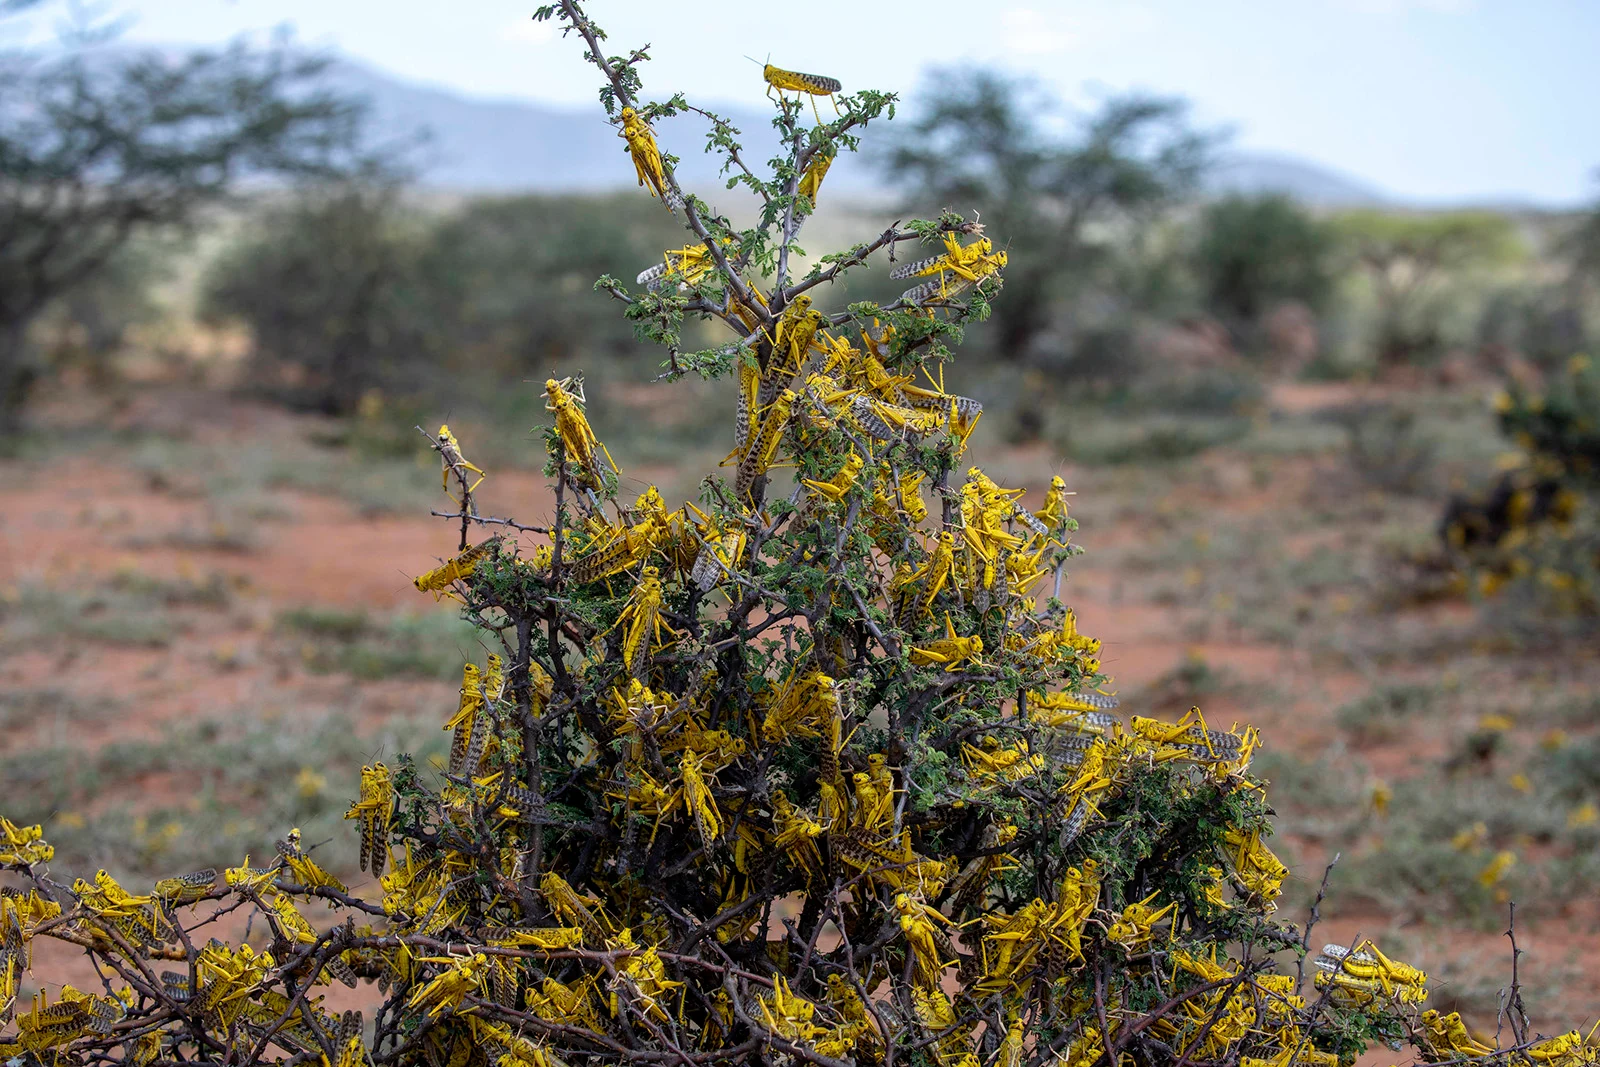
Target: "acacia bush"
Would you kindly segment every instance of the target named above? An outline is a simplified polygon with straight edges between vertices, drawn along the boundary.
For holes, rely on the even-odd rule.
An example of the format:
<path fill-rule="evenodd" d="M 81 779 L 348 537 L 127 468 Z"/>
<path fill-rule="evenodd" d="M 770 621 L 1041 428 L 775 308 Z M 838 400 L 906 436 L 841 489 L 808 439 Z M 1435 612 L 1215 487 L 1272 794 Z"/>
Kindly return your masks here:
<path fill-rule="evenodd" d="M 1271 853 L 1266 783 L 1250 775 L 1254 729 L 1209 730 L 1197 710 L 1174 722 L 1114 715 L 1093 641 L 1058 597 L 1075 527 L 1059 478 L 1036 511 L 961 459 L 981 409 L 942 388 L 937 370 L 966 322 L 986 314 L 1006 262 L 973 222 L 951 213 L 893 228 L 798 272 L 796 241 L 833 155 L 893 107 L 893 96 L 866 91 L 838 99 L 838 117 L 807 127 L 805 104 L 783 97 L 774 120 L 787 148 L 766 178 L 747 170 L 730 128 L 719 124 L 712 143 L 760 205 L 746 229 L 679 188 L 648 124 L 688 105 L 640 101 L 642 52 L 605 57 L 600 30 L 567 0 L 558 17 L 586 43 L 641 180 L 694 235 L 631 285 L 600 279 L 644 337 L 667 347 L 666 378 L 695 374 L 738 382 L 732 478 L 707 477 L 700 500 L 671 511 L 653 486 L 631 500 L 619 496 L 620 468 L 589 427 L 577 381 L 546 381 L 555 515 L 544 527 L 479 513 L 471 493 L 484 476 L 446 426 L 436 435 L 458 553 L 415 580 L 420 591 L 455 596 L 494 653 L 465 667 L 443 774 L 406 757 L 365 765 L 349 813 L 377 893 L 352 893 L 291 829 L 270 861 L 168 878 L 134 894 L 105 872 L 65 885 L 51 877 L 43 828 L 0 823 L 0 863 L 22 883 L 0 899 L 0 989 L 9 1015 L 32 943 L 46 937 L 79 945 L 107 976 L 102 990 L 35 997 L 0 1050 L 13 1063 L 357 1063 L 516 1067 L 614 1063 L 992 1064 L 1338 1064 L 1378 1042 L 1412 1041 L 1431 1061 L 1593 1062 L 1581 1036 L 1532 1034 L 1514 980 L 1506 1001 L 1507 1043 L 1490 1046 L 1452 1015 L 1426 1011 L 1427 976 L 1366 943 L 1311 952 L 1312 929 L 1275 918 L 1286 870 Z M 878 258 L 913 285 L 900 299 L 824 314 L 814 303 L 829 281 Z M 680 327 L 696 317 L 726 323 L 735 342 L 683 352 Z M 364 991 L 376 1017 L 330 1013 L 319 987 L 337 981 Z M 831 96 L 832 80 L 767 69 L 774 87 Z M 895 251 L 921 244 L 934 254 L 908 262 Z M 786 494 L 773 474 L 786 464 L 795 476 Z"/>
<path fill-rule="evenodd" d="M 214 209 L 232 201 L 242 178 L 308 179 L 348 175 L 372 165 L 378 157 L 366 147 L 363 108 L 327 88 L 324 59 L 298 52 L 282 37 L 262 49 L 240 42 L 223 49 L 194 51 L 177 58 L 163 49 L 94 49 L 116 26 L 92 25 L 52 48 L 29 45 L 31 34 L 13 21 L 35 5 L 32 0 L 0 3 L 0 100 L 0 307 L 0 408 L 15 421 L 44 366 L 30 333 L 43 313 L 73 311 L 60 303 L 86 284 L 101 291 L 77 295 L 78 312 L 104 301 L 121 276 L 134 283 L 142 272 L 128 259 L 130 242 L 186 235 Z"/>

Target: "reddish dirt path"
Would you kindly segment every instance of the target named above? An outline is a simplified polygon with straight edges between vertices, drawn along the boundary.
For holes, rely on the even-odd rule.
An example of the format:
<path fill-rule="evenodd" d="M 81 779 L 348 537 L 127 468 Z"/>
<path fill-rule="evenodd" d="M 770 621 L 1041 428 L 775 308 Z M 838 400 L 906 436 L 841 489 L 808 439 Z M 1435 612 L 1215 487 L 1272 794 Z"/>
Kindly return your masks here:
<path fill-rule="evenodd" d="M 286 520 L 263 519 L 257 526 L 260 545 L 243 551 L 171 544 L 174 534 L 204 528 L 209 518 L 206 501 L 152 492 L 146 478 L 132 470 L 76 456 L 57 465 L 46 482 L 15 477 L 26 484 L 6 489 L 4 517 L 0 517 L 0 587 L 28 581 L 84 581 L 131 567 L 158 579 L 217 572 L 282 604 L 315 603 L 385 609 L 419 609 L 420 603 L 410 579 L 454 551 L 456 529 L 448 520 L 431 517 L 373 517 L 340 500 L 289 490 L 274 490 L 273 502 L 289 516 Z M 523 472 L 500 472 L 481 494 L 483 514 L 506 514 L 502 507 L 513 502 L 519 521 L 535 524 L 549 516 L 551 496 L 541 477 Z"/>

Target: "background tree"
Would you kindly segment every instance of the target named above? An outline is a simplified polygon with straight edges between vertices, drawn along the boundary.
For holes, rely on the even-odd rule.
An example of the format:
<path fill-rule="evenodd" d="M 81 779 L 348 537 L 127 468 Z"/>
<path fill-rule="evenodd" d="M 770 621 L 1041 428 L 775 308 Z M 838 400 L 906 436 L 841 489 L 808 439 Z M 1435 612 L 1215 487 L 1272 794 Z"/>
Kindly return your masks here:
<path fill-rule="evenodd" d="M 242 44 L 181 56 L 101 50 L 72 46 L 47 54 L 10 52 L 0 63 L 0 411 L 16 412 L 40 369 L 26 342 L 29 327 L 52 300 L 99 272 L 135 234 L 193 224 L 203 210 L 225 201 L 244 177 L 317 178 L 348 169 L 359 148 L 362 108 L 321 86 L 324 61 L 298 53 L 281 39 L 263 50 Z M 0 19 L 17 15 L 25 4 L 0 9 Z"/>
<path fill-rule="evenodd" d="M 1445 307 L 1440 297 L 1451 274 L 1498 265 L 1516 256 L 1520 247 L 1514 224 L 1503 215 L 1481 211 L 1465 211 L 1431 215 L 1399 215 L 1364 209 L 1339 214 L 1332 222 L 1351 255 L 1370 278 L 1377 305 L 1374 347 L 1380 369 L 1433 357 L 1442 349 Z"/>
<path fill-rule="evenodd" d="M 419 264 L 426 237 L 424 224 L 404 211 L 398 188 L 386 183 L 359 181 L 316 187 L 268 209 L 252 224 L 252 236 L 230 247 L 210 269 L 203 294 L 202 314 L 213 322 L 232 318 L 249 326 L 254 338 L 253 372 L 258 386 L 295 406 L 337 415 L 352 412 L 365 392 L 376 386 L 403 392 L 418 388 L 446 347 L 423 294 Z"/>
<path fill-rule="evenodd" d="M 1562 310 L 1569 325 L 1566 340 L 1571 350 L 1560 355 L 1570 355 L 1586 343 L 1597 322 L 1597 310 L 1600 306 L 1600 199 L 1596 199 L 1558 242 L 1556 251 L 1567 265 L 1567 274 L 1562 287 Z"/>
<path fill-rule="evenodd" d="M 1006 278 L 1006 300 L 996 305 L 988 331 L 994 351 L 1005 361 L 1029 360 L 1036 340 L 1048 329 L 1060 302 L 1090 277 L 1128 233 L 1196 190 L 1216 138 L 1190 128 L 1182 101 L 1141 95 L 1113 97 L 1062 136 L 1051 133 L 1040 116 L 1061 114 L 1062 108 L 1034 86 L 985 69 L 953 69 L 934 72 L 922 97 L 919 120 L 891 134 L 891 147 L 882 158 L 886 174 L 917 202 L 959 207 L 980 204 L 984 223 L 995 244 L 1013 254 Z"/>
<path fill-rule="evenodd" d="M 670 216 L 631 197 L 518 196 L 475 200 L 443 213 L 409 196 L 394 182 L 367 180 L 308 187 L 296 196 L 263 206 L 238 239 L 211 264 L 205 282 L 201 312 L 210 321 L 236 320 L 251 328 L 254 386 L 302 408 L 348 414 L 367 391 L 376 387 L 391 395 L 464 396 L 488 377 L 524 377 L 544 367 L 558 368 L 581 352 L 599 361 L 637 354 L 634 332 L 593 287 L 593 278 L 620 264 L 649 264 L 676 235 Z"/>
<path fill-rule="evenodd" d="M 1248 196 L 1227 196 L 1205 207 L 1200 220 L 1200 231 L 1192 260 L 1206 307 L 1246 341 L 1260 317 L 1279 301 L 1297 301 L 1318 312 L 1331 296 L 1337 275 L 1334 259 L 1335 239 L 1329 228 L 1291 199 L 1282 195 Z"/>
<path fill-rule="evenodd" d="M 1572 278 L 1575 283 L 1600 287 L 1600 200 L 1596 200 L 1562 238 L 1559 243 L 1559 250 L 1569 264 Z"/>
<path fill-rule="evenodd" d="M 49 306 L 34 329 L 31 340 L 42 352 L 45 364 L 56 372 L 77 367 L 98 387 L 112 385 L 115 356 L 131 347 L 134 328 L 160 324 L 167 310 L 159 290 L 172 282 L 179 250 L 189 242 L 167 240 L 151 232 L 147 239 L 133 238 L 87 278 L 68 289 Z"/>

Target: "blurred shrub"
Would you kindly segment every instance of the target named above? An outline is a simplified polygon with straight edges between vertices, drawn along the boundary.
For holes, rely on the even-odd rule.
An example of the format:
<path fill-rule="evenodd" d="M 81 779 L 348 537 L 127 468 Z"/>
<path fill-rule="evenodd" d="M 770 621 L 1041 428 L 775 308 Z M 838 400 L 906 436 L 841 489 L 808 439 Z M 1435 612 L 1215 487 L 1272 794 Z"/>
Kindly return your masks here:
<path fill-rule="evenodd" d="M 153 875 L 171 867 L 191 870 L 231 853 L 271 854 L 284 825 L 300 825 L 309 841 L 323 842 L 343 832 L 346 803 L 340 775 L 350 763 L 401 747 L 416 748 L 419 762 L 440 758 L 447 737 L 407 716 L 394 716 L 361 728 L 344 713 L 308 714 L 253 707 L 224 718 L 187 719 L 167 725 L 156 737 L 113 742 L 89 752 L 71 743 L 0 755 L 0 778 L 8 784 L 8 806 L 22 819 L 58 818 L 56 867 L 79 874 L 104 866 Z M 128 795 L 145 790 L 154 775 L 186 782 L 181 799 L 169 807 L 151 796 L 145 804 L 95 803 L 109 794 Z"/>
<path fill-rule="evenodd" d="M 1263 750 L 1253 763 L 1253 769 L 1269 782 L 1276 807 L 1301 813 L 1303 825 L 1309 815 L 1347 811 L 1360 804 L 1350 776 L 1327 773 L 1325 765 L 1320 761 L 1303 757 L 1280 748 Z M 1339 755 L 1346 755 L 1340 747 Z"/>
<path fill-rule="evenodd" d="M 1071 420 L 1061 429 L 1054 442 L 1072 460 L 1085 463 L 1118 464 L 1147 461 L 1166 462 L 1185 459 L 1215 447 L 1239 440 L 1249 432 L 1250 424 L 1246 418 L 1163 414 L 1150 416 L 1125 416 Z"/>
<path fill-rule="evenodd" d="M 1336 273 L 1334 258 L 1336 239 L 1331 229 L 1284 195 L 1235 196 L 1212 203 L 1202 214 L 1192 261 L 1207 309 L 1244 336 L 1276 302 L 1297 301 L 1316 311 L 1324 307 L 1332 294 Z"/>
<path fill-rule="evenodd" d="M 1456 496 L 1448 503 L 1440 525 L 1441 535 L 1451 550 L 1470 555 L 1499 553 L 1520 547 L 1531 531 L 1547 523 L 1570 524 L 1577 507 L 1577 496 L 1557 478 L 1539 475 L 1529 468 L 1502 474 L 1488 491 L 1478 496 Z"/>
<path fill-rule="evenodd" d="M 1600 200 L 1596 200 L 1560 239 L 1556 251 L 1560 258 L 1565 261 L 1568 271 L 1568 282 L 1575 303 L 1580 303 L 1587 297 L 1593 296 L 1596 289 L 1600 289 Z"/>
<path fill-rule="evenodd" d="M 1367 484 L 1391 493 L 1408 494 L 1421 492 L 1429 485 L 1437 459 L 1437 446 L 1420 433 L 1415 410 L 1396 404 L 1378 402 L 1353 404 L 1331 412 L 1330 417 L 1343 426 L 1347 434 L 1347 456 L 1350 467 Z"/>
<path fill-rule="evenodd" d="M 1104 382 L 1095 392 L 1098 403 L 1093 409 L 1076 403 L 1051 435 L 1052 443 L 1077 462 L 1116 464 L 1144 461 L 1177 461 L 1241 439 L 1250 432 L 1253 416 L 1264 394 L 1259 378 L 1241 368 L 1167 368 L 1140 358 L 1136 348 L 1127 363 L 1142 370 L 1127 381 Z"/>
<path fill-rule="evenodd" d="M 266 209 L 242 239 L 226 250 L 211 267 L 202 296 L 202 315 L 209 320 L 238 319 L 254 334 L 253 379 L 257 386 L 291 405 L 341 415 L 354 411 L 362 396 L 375 387 L 407 392 L 420 386 L 444 341 L 419 292 L 419 263 L 423 232 L 402 208 L 397 189 L 386 185 L 343 184 L 311 191 Z"/>
<path fill-rule="evenodd" d="M 418 267 L 431 315 L 448 331 L 455 360 L 475 368 L 525 372 L 595 356 L 616 358 L 637 351 L 631 328 L 618 314 L 614 299 L 593 291 L 594 278 L 607 273 L 628 279 L 660 260 L 664 249 L 686 243 L 680 227 L 655 203 L 632 196 L 586 197 L 521 196 L 472 201 L 434 227 Z"/>
<path fill-rule="evenodd" d="M 313 191 L 267 208 L 209 269 L 201 308 L 206 319 L 241 319 L 254 333 L 253 384 L 292 405 L 344 416 L 381 396 L 389 409 L 426 389 L 436 407 L 469 391 L 485 375 L 540 377 L 578 359 L 616 359 L 634 351 L 632 331 L 591 284 L 603 272 L 630 277 L 659 259 L 667 245 L 684 243 L 671 229 L 672 217 L 638 198 L 522 197 L 470 200 L 454 212 L 431 216 L 409 207 L 396 189 L 387 186 L 346 185 Z"/>
<path fill-rule="evenodd" d="M 1191 370 L 1166 371 L 1152 374 L 1128 390 L 1125 406 L 1140 410 L 1181 412 L 1192 415 L 1239 415 L 1247 413 L 1260 404 L 1264 391 L 1259 378 L 1243 369 L 1199 368 Z"/>
<path fill-rule="evenodd" d="M 1490 362 L 1500 364 L 1496 369 L 1514 376 L 1510 361 L 1521 355 L 1543 371 L 1557 370 L 1571 353 L 1584 348 L 1586 333 L 1582 309 L 1573 301 L 1570 287 L 1519 282 L 1501 287 L 1489 294 L 1480 317 L 1476 340 L 1478 348 Z"/>
<path fill-rule="evenodd" d="M 288 610 L 277 620 L 280 631 L 303 640 L 301 652 L 305 666 L 318 673 L 345 672 L 362 681 L 411 676 L 446 680 L 460 673 L 460 659 L 477 644 L 475 631 L 452 613 L 440 611 L 421 615 L 401 614 L 385 620 L 374 620 L 366 612 L 310 607 Z"/>
<path fill-rule="evenodd" d="M 1541 753 L 1536 767 L 1541 786 L 1559 798 L 1571 802 L 1591 800 L 1600 794 L 1600 737 L 1591 736 L 1561 747 Z"/>

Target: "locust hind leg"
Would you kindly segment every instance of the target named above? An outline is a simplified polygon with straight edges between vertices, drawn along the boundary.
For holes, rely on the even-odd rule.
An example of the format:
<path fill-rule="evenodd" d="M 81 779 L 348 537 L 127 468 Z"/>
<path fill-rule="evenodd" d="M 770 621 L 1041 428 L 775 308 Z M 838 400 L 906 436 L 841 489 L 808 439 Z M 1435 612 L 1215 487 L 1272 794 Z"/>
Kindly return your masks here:
<path fill-rule="evenodd" d="M 462 459 L 457 462 L 460 467 L 477 475 L 477 477 L 465 491 L 465 494 L 469 495 L 475 491 L 487 477 L 486 473 L 480 468 L 469 462 Z"/>

